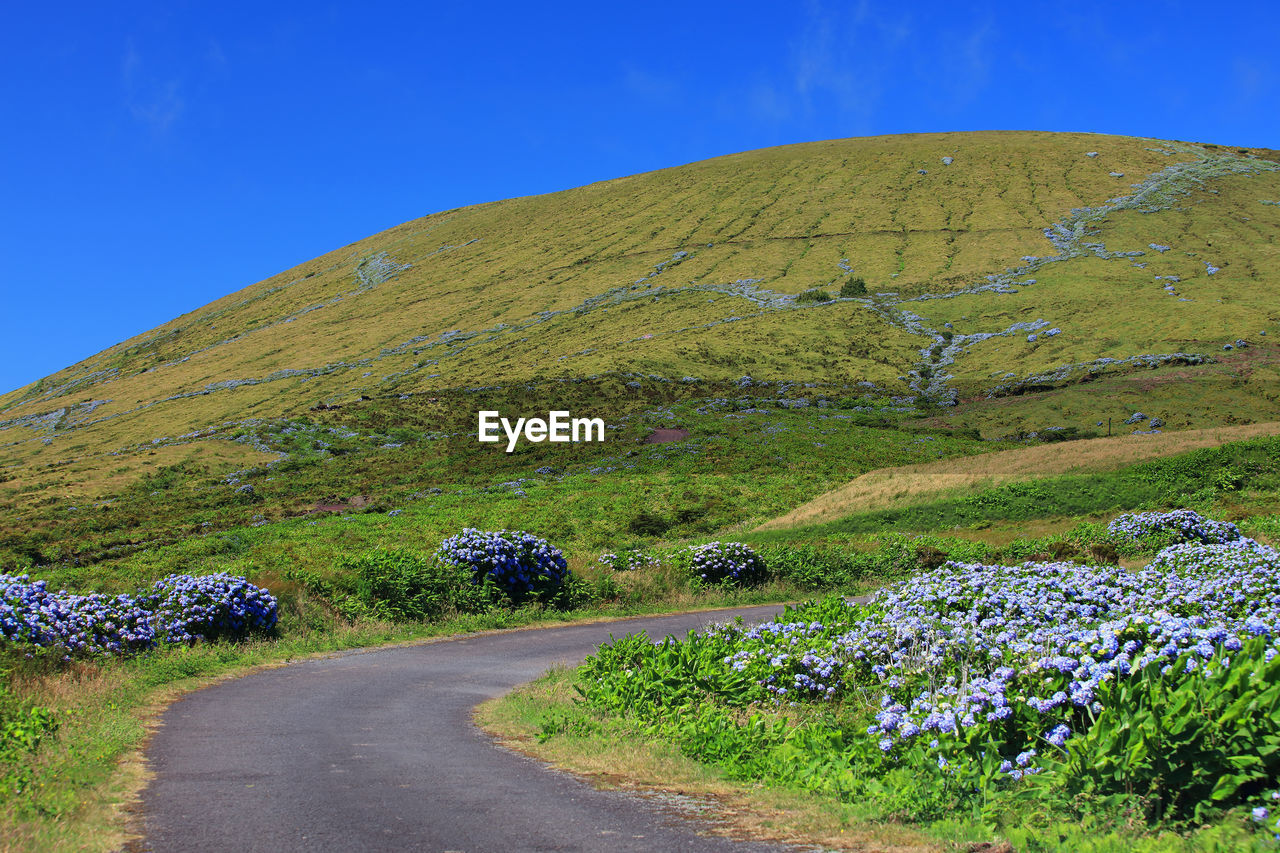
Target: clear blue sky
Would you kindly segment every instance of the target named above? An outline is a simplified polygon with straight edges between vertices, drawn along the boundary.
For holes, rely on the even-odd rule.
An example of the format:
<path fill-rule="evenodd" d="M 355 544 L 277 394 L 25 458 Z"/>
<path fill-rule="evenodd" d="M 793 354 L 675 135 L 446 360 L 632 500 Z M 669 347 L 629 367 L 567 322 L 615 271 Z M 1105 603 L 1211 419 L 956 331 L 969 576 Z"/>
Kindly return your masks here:
<path fill-rule="evenodd" d="M 420 215 L 471 203 L 549 191 L 744 150 L 795 142 L 887 133 L 993 129 L 1086 131 L 1280 148 L 1280 31 L 1273 3 L 1052 3 L 774 2 L 518 3 L 122 2 L 9 3 L 0 28 L 0 250 L 0 392 L 15 388 L 299 262 Z"/>

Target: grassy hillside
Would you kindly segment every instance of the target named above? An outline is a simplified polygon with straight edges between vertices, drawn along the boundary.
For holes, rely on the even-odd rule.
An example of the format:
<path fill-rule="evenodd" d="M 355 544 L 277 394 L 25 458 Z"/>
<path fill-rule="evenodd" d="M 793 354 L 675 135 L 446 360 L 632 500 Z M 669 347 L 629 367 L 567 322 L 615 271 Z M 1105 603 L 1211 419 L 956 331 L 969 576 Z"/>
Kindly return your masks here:
<path fill-rule="evenodd" d="M 412 493 L 444 482 L 484 487 L 532 474 L 552 449 L 510 459 L 469 437 L 484 394 L 529 414 L 563 406 L 610 419 L 608 449 L 575 445 L 560 458 L 583 463 L 635 447 L 661 418 L 653 406 L 670 400 L 789 399 L 878 412 L 875 428 L 921 417 L 920 427 L 984 438 L 1097 433 L 1141 410 L 1174 430 L 1276 419 L 1277 244 L 1280 222 L 1280 169 L 1271 152 L 1095 135 L 995 132 L 864 138 L 754 151 L 542 196 L 508 200 L 425 216 L 295 267 L 0 398 L 0 556 L 22 563 L 99 560 L 104 549 L 171 541 L 193 530 L 289 517 L 329 498 Z M 785 462 L 823 471 L 820 481 L 787 496 L 797 504 L 875 466 L 817 445 Z M 725 523 L 765 519 L 744 509 Z M 236 490 L 252 481 L 253 501 Z"/>
<path fill-rule="evenodd" d="M 127 660 L 28 658 L 16 643 L 0 650 L 0 719 L 22 756 L 0 741 L 0 776 L 15 766 L 35 781 L 18 796 L 0 799 L 0 823 L 16 849 L 120 846 L 122 803 L 141 781 L 127 757 L 146 737 L 140 722 L 173 684 L 314 651 L 553 618 L 797 598 L 821 589 L 848 593 L 903 578 L 948 559 L 1010 563 L 1051 558 L 1129 563 L 1146 553 L 1117 541 L 1104 523 L 1122 511 L 1187 505 L 1271 542 L 1280 537 L 1280 306 L 1279 302 L 1280 153 L 1098 135 L 995 132 L 851 139 L 750 152 L 556 193 L 432 214 L 304 263 L 0 398 L 0 567 L 77 591 L 130 592 L 170 573 L 245 575 L 280 598 L 278 633 L 257 641 L 166 648 Z M 463 527 L 529 530 L 563 548 L 574 581 L 550 609 L 495 600 L 391 625 L 378 590 L 393 565 L 413 567 Z M 521 418 L 556 409 L 606 421 L 603 443 L 499 445 L 476 442 L 478 410 Z M 681 545 L 715 538 L 750 541 L 767 559 L 773 579 L 748 591 L 703 584 Z M 52 709 L 63 728 L 37 753 L 31 719 L 28 706 Z"/>

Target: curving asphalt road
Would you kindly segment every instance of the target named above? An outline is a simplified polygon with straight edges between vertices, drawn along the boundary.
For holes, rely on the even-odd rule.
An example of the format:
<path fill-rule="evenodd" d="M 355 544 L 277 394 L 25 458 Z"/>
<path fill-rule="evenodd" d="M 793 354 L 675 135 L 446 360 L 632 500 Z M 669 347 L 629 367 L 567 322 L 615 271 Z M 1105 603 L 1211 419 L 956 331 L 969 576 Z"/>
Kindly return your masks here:
<path fill-rule="evenodd" d="M 154 778 L 142 796 L 143 841 L 129 849 L 159 853 L 201 851 L 463 851 L 467 853 L 535 851 L 778 851 L 780 847 L 698 835 L 695 824 L 665 811 L 646 798 L 596 790 L 580 780 L 496 746 L 471 724 L 472 707 L 542 673 L 556 663 L 575 664 L 610 637 L 645 629 L 655 639 L 739 615 L 749 622 L 767 619 L 782 608 L 770 606 L 473 636 L 435 643 L 337 655 L 258 672 L 188 694 L 167 709 L 147 751 Z"/>

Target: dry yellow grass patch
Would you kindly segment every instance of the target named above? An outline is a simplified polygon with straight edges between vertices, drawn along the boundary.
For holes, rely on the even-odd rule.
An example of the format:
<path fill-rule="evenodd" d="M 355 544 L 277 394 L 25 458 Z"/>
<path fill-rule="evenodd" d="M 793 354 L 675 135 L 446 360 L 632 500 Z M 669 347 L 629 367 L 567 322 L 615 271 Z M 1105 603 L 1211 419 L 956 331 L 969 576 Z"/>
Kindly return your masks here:
<path fill-rule="evenodd" d="M 873 470 L 763 525 L 759 529 L 779 529 L 830 522 L 852 513 L 893 508 L 964 492 L 975 491 L 1006 483 L 1062 474 L 1113 470 L 1142 461 L 1280 432 L 1280 422 L 1263 423 L 1141 436 L 1125 435 L 1030 447 L 963 458 Z"/>

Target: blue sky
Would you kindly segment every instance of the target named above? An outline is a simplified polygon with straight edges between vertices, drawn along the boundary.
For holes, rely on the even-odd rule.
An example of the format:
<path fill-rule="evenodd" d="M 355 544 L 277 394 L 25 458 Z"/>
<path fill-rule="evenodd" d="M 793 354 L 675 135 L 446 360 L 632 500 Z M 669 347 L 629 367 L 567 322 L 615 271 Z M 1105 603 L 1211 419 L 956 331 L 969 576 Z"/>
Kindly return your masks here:
<path fill-rule="evenodd" d="M 6 264 L 0 286 L 0 392 L 16 388 L 285 268 L 417 216 L 466 204 L 549 191 L 765 146 L 832 138 L 907 132 L 996 129 L 1085 131 L 1280 148 L 1280 29 L 1271 3 L 1241 1 L 1216 7 L 1176 2 L 1111 4 L 841 2 L 453 3 L 120 3 L 10 4 L 1 31 L 0 244 Z"/>

